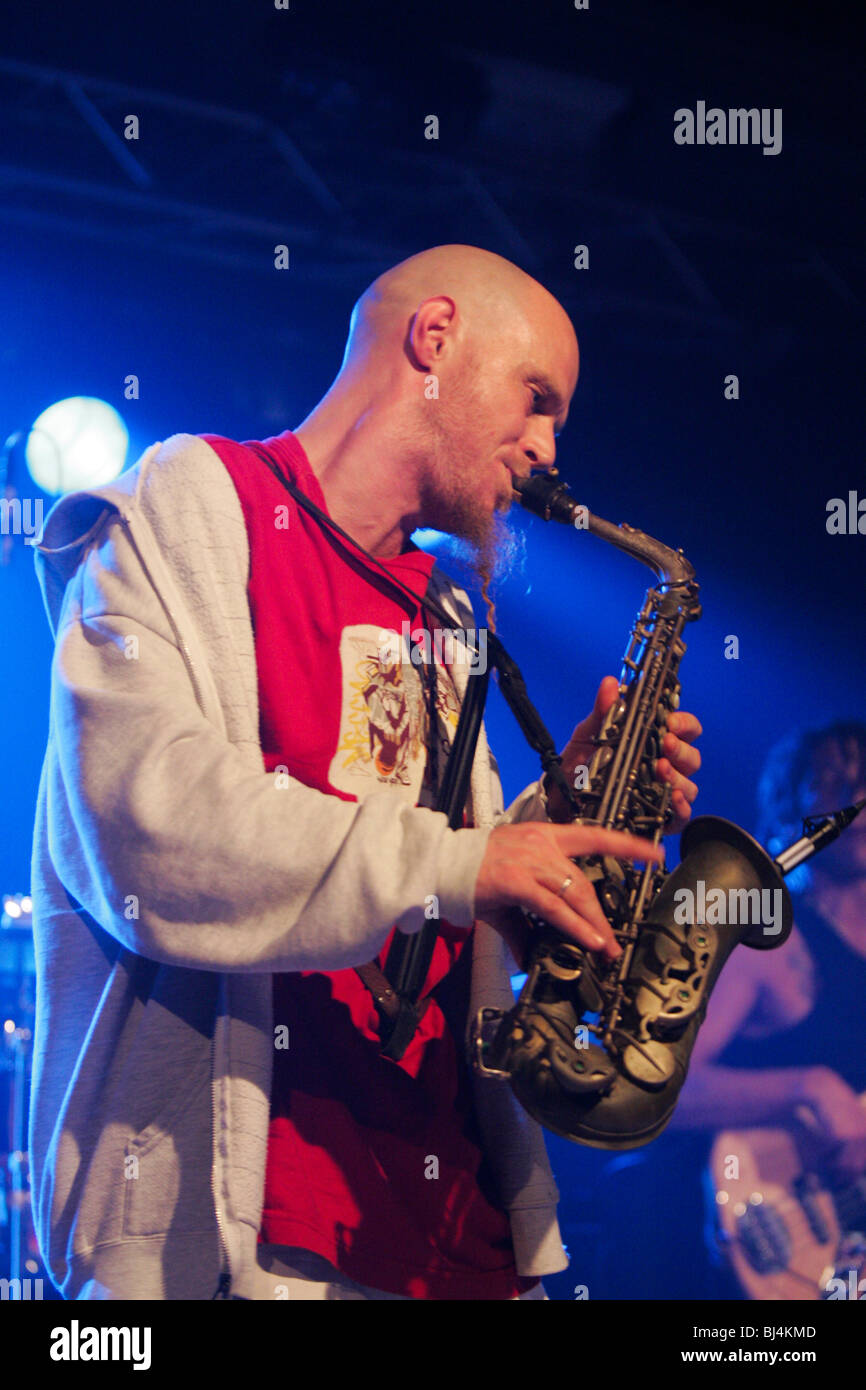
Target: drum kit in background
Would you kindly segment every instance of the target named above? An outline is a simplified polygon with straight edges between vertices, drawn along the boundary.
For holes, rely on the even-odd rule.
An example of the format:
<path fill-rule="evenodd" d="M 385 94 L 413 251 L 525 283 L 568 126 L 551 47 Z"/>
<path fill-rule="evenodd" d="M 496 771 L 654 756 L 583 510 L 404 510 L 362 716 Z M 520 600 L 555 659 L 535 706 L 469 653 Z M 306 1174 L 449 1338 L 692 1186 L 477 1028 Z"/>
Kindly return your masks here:
<path fill-rule="evenodd" d="M 36 991 L 31 899 L 25 894 L 3 894 L 0 921 L 0 1280 L 9 1280 L 2 1288 L 27 1291 L 10 1294 L 14 1297 L 31 1296 L 34 1287 L 41 1297 L 58 1297 L 42 1263 L 33 1225 L 30 1192 L 27 1137 Z"/>

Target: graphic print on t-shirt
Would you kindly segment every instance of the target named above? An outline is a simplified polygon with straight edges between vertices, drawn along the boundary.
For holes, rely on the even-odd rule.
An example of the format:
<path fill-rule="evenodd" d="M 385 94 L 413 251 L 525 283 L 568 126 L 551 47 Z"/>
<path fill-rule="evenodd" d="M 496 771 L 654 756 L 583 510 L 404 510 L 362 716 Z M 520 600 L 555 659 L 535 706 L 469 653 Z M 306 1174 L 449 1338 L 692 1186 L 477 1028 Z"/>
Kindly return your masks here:
<path fill-rule="evenodd" d="M 383 786 L 394 787 L 414 806 L 420 801 L 426 764 L 427 716 L 421 679 L 405 648 L 383 642 L 383 630 L 372 625 L 351 625 L 342 629 L 339 652 L 342 683 L 341 713 L 337 748 L 327 776 L 331 785 L 360 799 Z M 451 742 L 460 710 L 449 678 L 437 662 L 437 715 Z"/>

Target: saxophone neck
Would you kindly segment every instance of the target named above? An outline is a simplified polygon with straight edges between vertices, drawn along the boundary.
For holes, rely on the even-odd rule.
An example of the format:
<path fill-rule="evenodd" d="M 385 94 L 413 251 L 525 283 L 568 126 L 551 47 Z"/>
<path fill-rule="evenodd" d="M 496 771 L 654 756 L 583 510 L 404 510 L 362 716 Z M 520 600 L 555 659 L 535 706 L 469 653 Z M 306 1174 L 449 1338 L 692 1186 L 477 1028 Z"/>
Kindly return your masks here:
<path fill-rule="evenodd" d="M 654 572 L 660 585 L 666 588 L 684 586 L 694 603 L 694 617 L 698 616 L 697 598 L 698 587 L 695 581 L 695 570 L 681 550 L 675 550 L 643 532 L 625 523 L 617 525 L 594 514 L 576 500 L 556 470 L 513 481 L 514 493 L 521 506 L 548 521 L 553 520 L 594 534 L 645 564 Z"/>
<path fill-rule="evenodd" d="M 626 523 L 616 524 L 587 512 L 587 530 L 639 560 L 653 570 L 660 585 L 666 588 L 683 587 L 696 601 L 698 592 L 694 568 L 681 550 L 674 550 L 648 534 Z"/>

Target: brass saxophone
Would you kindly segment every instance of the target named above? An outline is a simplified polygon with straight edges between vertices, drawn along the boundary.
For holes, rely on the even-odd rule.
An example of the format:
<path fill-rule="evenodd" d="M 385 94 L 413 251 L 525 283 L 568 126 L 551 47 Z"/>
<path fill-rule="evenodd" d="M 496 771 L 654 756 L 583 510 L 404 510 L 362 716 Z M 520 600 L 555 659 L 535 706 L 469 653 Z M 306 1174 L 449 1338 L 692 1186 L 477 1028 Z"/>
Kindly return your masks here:
<path fill-rule="evenodd" d="M 524 914 L 532 930 L 525 983 L 513 1010 L 481 1009 L 470 1030 L 473 1065 L 484 1075 L 507 1080 L 524 1108 L 547 1129 L 572 1141 L 604 1149 L 627 1149 L 652 1141 L 669 1123 L 687 1073 L 690 1056 L 716 980 L 737 943 L 761 950 L 780 946 L 790 934 L 794 911 L 780 868 L 749 834 L 726 820 L 705 815 L 689 823 L 681 838 L 681 864 L 670 874 L 652 863 L 641 868 L 610 856 L 589 856 L 574 860 L 593 885 L 623 953 L 612 963 L 584 949 L 529 911 Z M 655 779 L 668 714 L 679 706 L 678 668 L 685 648 L 681 632 L 701 612 L 694 569 L 685 556 L 631 526 L 611 524 L 578 505 L 556 472 L 515 483 L 519 503 L 538 515 L 590 531 L 649 566 L 655 574 L 628 640 L 617 700 L 605 717 L 580 795 L 580 812 L 572 822 L 628 831 L 657 843 L 671 820 L 670 786 Z M 709 914 L 706 903 L 739 905 L 743 911 Z M 759 906 L 770 900 L 775 906 L 773 929 Z"/>

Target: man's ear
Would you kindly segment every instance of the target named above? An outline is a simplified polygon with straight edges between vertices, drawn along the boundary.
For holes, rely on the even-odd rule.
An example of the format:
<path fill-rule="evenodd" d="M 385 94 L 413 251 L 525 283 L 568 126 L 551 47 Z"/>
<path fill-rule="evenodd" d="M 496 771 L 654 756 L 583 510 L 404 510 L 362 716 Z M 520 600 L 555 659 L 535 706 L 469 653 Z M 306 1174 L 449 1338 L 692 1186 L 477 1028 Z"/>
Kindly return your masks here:
<path fill-rule="evenodd" d="M 424 301 L 417 310 L 410 324 L 407 345 L 415 362 L 420 368 L 429 370 L 442 359 L 458 321 L 458 313 L 455 301 L 448 296 L 437 296 Z"/>

